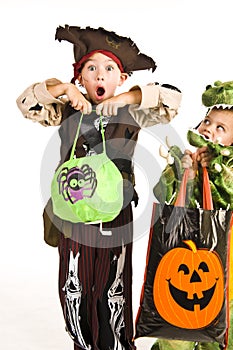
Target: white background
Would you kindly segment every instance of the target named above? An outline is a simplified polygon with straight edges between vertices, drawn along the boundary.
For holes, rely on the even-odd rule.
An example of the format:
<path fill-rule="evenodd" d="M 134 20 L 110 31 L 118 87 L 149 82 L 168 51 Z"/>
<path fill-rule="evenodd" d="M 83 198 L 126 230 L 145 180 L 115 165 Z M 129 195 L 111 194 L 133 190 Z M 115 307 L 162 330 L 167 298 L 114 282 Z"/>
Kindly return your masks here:
<path fill-rule="evenodd" d="M 142 52 L 154 58 L 158 66 L 153 74 L 147 71 L 135 73 L 125 84 L 124 90 L 136 84 L 145 84 L 156 81 L 175 85 L 183 91 L 183 99 L 179 114 L 168 127 L 154 127 L 142 132 L 139 141 L 139 153 L 135 160 L 138 177 L 137 187 L 142 204 L 134 213 L 143 225 L 144 234 L 135 241 L 133 261 L 134 267 L 133 302 L 135 316 L 139 305 L 140 292 L 143 280 L 150 214 L 150 209 L 145 216 L 143 206 L 147 203 L 152 204 L 151 189 L 143 169 L 148 166 L 147 159 L 140 157 L 140 150 L 147 150 L 159 163 L 158 149 L 160 141 L 164 142 L 164 135 L 169 134 L 171 143 L 186 142 L 185 134 L 188 127 L 196 125 L 204 115 L 205 110 L 201 104 L 201 95 L 207 84 L 211 84 L 216 80 L 233 80 L 232 63 L 233 63 L 232 32 L 233 5 L 232 0 L 145 0 L 138 2 L 134 0 L 123 1 L 35 0 L 0 0 L 1 50 L 0 80 L 1 84 L 1 192 L 0 297 L 0 348 L 6 350 L 59 350 L 72 349 L 72 343 L 64 328 L 64 323 L 57 292 L 58 258 L 57 250 L 46 245 L 43 241 L 43 231 L 42 214 L 44 199 L 41 195 L 41 170 L 43 163 L 45 150 L 53 137 L 56 128 L 44 128 L 25 119 L 17 108 L 15 100 L 24 89 L 32 83 L 53 77 L 69 82 L 72 75 L 73 56 L 71 43 L 54 41 L 56 26 L 68 24 L 80 26 L 103 27 L 133 39 Z M 137 341 L 138 349 L 148 350 L 153 340 L 147 341 L 142 339 Z M 160 173 L 149 166 L 150 176 L 156 181 Z M 162 161 L 160 171 L 166 165 Z"/>

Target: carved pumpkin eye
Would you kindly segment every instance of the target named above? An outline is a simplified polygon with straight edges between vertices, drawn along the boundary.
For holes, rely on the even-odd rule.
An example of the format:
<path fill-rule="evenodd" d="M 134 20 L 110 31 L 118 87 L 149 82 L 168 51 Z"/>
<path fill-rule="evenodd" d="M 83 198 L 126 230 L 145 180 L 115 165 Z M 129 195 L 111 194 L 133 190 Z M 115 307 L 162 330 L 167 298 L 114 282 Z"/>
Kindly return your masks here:
<path fill-rule="evenodd" d="M 209 272 L 209 270 L 208 266 L 205 262 L 201 262 L 198 268 L 198 269 L 203 271 L 204 272 Z"/>
<path fill-rule="evenodd" d="M 160 316 L 169 323 L 180 328 L 195 329 L 199 329 L 207 326 L 213 322 L 221 311 L 224 300 L 224 271 L 221 260 L 216 252 L 205 249 L 198 249 L 193 241 L 183 241 L 188 246 L 174 248 L 170 250 L 163 256 L 158 265 L 154 278 L 153 293 L 154 303 L 157 311 Z"/>
<path fill-rule="evenodd" d="M 185 275 L 189 274 L 189 269 L 187 265 L 183 264 L 181 264 L 178 269 L 178 272 L 183 271 Z"/>

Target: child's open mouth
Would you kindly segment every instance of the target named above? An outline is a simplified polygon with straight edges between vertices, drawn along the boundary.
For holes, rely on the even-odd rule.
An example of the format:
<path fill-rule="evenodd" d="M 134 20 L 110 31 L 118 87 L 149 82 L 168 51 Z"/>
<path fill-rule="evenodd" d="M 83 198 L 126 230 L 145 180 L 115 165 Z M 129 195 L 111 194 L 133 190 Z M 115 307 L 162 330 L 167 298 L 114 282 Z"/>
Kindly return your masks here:
<path fill-rule="evenodd" d="M 96 93 L 97 91 L 97 95 L 99 96 L 103 96 L 105 92 L 105 89 L 102 87 L 98 87 Z"/>

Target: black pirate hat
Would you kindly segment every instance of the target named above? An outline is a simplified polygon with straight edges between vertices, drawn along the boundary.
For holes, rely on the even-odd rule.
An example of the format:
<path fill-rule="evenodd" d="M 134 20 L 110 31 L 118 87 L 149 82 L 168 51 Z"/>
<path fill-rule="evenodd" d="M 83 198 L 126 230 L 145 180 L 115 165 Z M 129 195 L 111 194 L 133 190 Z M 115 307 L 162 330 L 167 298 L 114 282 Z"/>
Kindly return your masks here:
<path fill-rule="evenodd" d="M 59 26 L 56 31 L 55 39 L 60 40 L 66 40 L 73 44 L 74 44 L 74 57 L 77 64 L 82 58 L 89 55 L 90 53 L 98 51 L 106 52 L 110 52 L 120 61 L 122 70 L 127 73 L 139 70 L 152 69 L 152 73 L 156 68 L 156 64 L 152 58 L 141 53 L 135 43 L 129 38 L 120 36 L 113 32 L 108 31 L 103 28 L 94 29 L 89 27 L 83 28 L 75 26 L 71 26 L 65 25 L 65 27 Z"/>

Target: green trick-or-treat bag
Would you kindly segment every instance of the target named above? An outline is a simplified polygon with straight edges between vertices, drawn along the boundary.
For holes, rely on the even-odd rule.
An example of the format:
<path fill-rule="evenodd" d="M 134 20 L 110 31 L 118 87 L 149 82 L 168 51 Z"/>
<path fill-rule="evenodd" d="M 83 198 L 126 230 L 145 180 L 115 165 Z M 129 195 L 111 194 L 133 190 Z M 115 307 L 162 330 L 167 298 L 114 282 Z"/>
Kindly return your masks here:
<path fill-rule="evenodd" d="M 54 214 L 60 218 L 75 223 L 82 222 L 86 223 L 103 222 L 111 222 L 120 212 L 123 205 L 123 179 L 121 173 L 111 159 L 107 156 L 106 151 L 104 132 L 102 121 L 102 117 L 100 117 L 100 124 L 103 143 L 103 152 L 95 155 L 79 158 L 75 158 L 74 154 L 79 134 L 79 132 L 83 116 L 81 116 L 76 135 L 69 160 L 63 163 L 56 171 L 53 177 L 51 187 L 51 195 Z"/>

